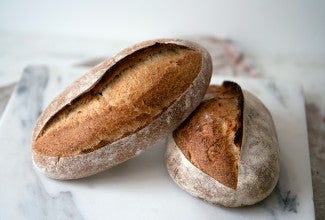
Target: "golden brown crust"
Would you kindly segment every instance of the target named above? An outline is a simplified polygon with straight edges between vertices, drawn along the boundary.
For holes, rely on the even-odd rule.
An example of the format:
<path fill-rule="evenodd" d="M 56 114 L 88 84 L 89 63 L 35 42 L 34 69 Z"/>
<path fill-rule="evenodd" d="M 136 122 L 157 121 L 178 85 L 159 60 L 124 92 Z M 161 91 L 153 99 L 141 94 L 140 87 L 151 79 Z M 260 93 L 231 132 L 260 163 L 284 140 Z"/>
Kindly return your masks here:
<path fill-rule="evenodd" d="M 192 162 L 198 168 L 223 184 L 236 190 L 238 178 L 238 166 L 240 154 L 241 137 L 242 129 L 242 117 L 243 95 L 241 89 L 237 84 L 230 82 L 226 82 L 221 86 L 209 86 L 206 96 L 210 98 L 202 102 L 196 110 L 192 114 L 174 133 L 175 142 L 186 158 Z"/>
<path fill-rule="evenodd" d="M 102 147 L 138 130 L 150 123 L 156 118 L 183 93 L 200 71 L 202 63 L 202 54 L 189 48 L 170 44 L 167 45 L 157 44 L 139 51 L 131 56 L 125 58 L 106 72 L 104 77 L 89 91 L 76 99 L 70 104 L 54 115 L 42 130 L 35 143 L 32 149 L 38 153 L 50 156 L 62 156 L 75 155 L 90 152 Z"/>
<path fill-rule="evenodd" d="M 124 59 L 132 56 L 146 48 L 156 45 L 162 45 L 168 47 L 169 45 L 176 46 L 200 53 L 201 57 L 201 67 L 197 75 L 183 93 L 181 94 L 152 121 L 144 127 L 117 140 L 95 150 L 90 149 L 76 155 L 60 156 L 50 156 L 36 151 L 32 147 L 32 152 L 33 162 L 36 168 L 41 172 L 52 178 L 59 179 L 73 179 L 80 178 L 92 175 L 107 169 L 131 158 L 137 155 L 143 150 L 148 148 L 174 130 L 197 107 L 203 98 L 210 81 L 212 72 L 212 64 L 210 55 L 204 48 L 192 42 L 176 39 L 159 39 L 140 43 L 126 49 L 110 59 L 104 61 L 96 66 L 67 88 L 58 96 L 53 100 L 40 116 L 33 132 L 33 146 L 45 127 L 56 114 L 93 89 L 107 74 L 108 70 L 113 68 L 118 63 L 123 62 Z M 166 86 L 172 86 L 179 81 L 173 81 L 171 85 L 164 85 Z M 139 120 L 144 116 L 140 114 Z M 165 90 L 165 86 L 160 89 Z"/>
<path fill-rule="evenodd" d="M 276 131 L 271 114 L 259 99 L 247 91 L 242 91 L 244 99 L 242 105 L 242 133 L 237 135 L 240 145 L 240 157 L 238 163 L 238 178 L 236 190 L 225 185 L 193 164 L 185 155 L 179 146 L 175 143 L 175 139 L 171 134 L 168 140 L 166 154 L 165 156 L 167 169 L 172 179 L 183 189 L 193 196 L 200 198 L 210 203 L 227 207 L 238 207 L 252 205 L 266 198 L 272 191 L 276 185 L 279 177 L 279 146 L 277 138 Z M 213 97 L 208 91 L 205 100 Z"/>

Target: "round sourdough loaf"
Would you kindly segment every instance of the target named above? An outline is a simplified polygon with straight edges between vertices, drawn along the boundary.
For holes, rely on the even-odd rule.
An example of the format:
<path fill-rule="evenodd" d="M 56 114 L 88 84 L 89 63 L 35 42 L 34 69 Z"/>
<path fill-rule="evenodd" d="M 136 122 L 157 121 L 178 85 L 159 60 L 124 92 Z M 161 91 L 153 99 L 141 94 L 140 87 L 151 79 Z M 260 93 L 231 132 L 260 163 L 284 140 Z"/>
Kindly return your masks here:
<path fill-rule="evenodd" d="M 206 50 L 193 42 L 175 39 L 161 39 L 148 41 L 135 45 L 124 50 L 115 56 L 100 63 L 66 89 L 57 97 L 53 100 L 40 116 L 33 132 L 32 143 L 32 155 L 35 166 L 49 177 L 59 179 L 74 179 L 89 176 L 109 168 L 133 157 L 171 132 L 198 106 L 204 95 L 209 84 L 212 72 L 211 58 Z"/>
<path fill-rule="evenodd" d="M 271 115 L 262 102 L 249 92 L 241 90 L 240 86 L 235 83 L 227 81 L 221 86 L 210 86 L 204 100 L 198 107 L 180 126 L 169 138 L 166 154 L 166 162 L 168 171 L 173 180 L 182 188 L 193 196 L 198 197 L 210 203 L 230 207 L 237 207 L 255 204 L 268 196 L 274 188 L 279 178 L 279 148 L 275 128 Z"/>

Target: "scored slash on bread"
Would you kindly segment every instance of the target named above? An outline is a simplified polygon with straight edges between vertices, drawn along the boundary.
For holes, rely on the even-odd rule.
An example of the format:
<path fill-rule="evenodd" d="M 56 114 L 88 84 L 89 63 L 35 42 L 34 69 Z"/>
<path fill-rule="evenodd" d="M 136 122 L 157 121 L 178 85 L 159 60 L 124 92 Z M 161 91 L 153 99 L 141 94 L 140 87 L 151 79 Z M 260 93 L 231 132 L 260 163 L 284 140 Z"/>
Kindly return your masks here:
<path fill-rule="evenodd" d="M 191 117 L 184 122 L 174 133 L 174 138 L 175 142 L 187 159 L 191 161 L 194 165 L 226 186 L 235 189 L 237 188 L 238 170 L 238 164 L 240 152 L 242 133 L 242 122 L 243 96 L 240 87 L 236 84 L 229 82 L 225 82 L 223 86 L 210 86 L 206 94 L 213 97 L 203 101 L 197 109 L 193 112 Z"/>
<path fill-rule="evenodd" d="M 168 108 L 196 77 L 200 70 L 202 63 L 200 52 L 175 45 L 155 45 L 124 59 L 122 63 L 118 63 L 105 73 L 105 76 L 88 92 L 74 100 L 71 104 L 66 106 L 50 118 L 37 136 L 33 150 L 51 156 L 67 156 L 76 155 L 93 151 L 128 135 L 150 123 L 161 114 L 164 109 Z"/>
<path fill-rule="evenodd" d="M 194 43 L 182 40 L 162 39 L 140 43 L 123 51 L 112 58 L 104 61 L 95 67 L 61 93 L 45 110 L 40 117 L 34 129 L 32 147 L 33 162 L 38 169 L 50 177 L 60 179 L 72 179 L 84 177 L 97 173 L 133 157 L 171 132 L 193 111 L 202 99 L 209 84 L 212 72 L 211 57 L 205 49 Z"/>
<path fill-rule="evenodd" d="M 279 148 L 275 128 L 271 115 L 262 102 L 249 92 L 243 90 L 235 83 L 226 81 L 220 86 L 210 86 L 204 100 L 198 107 L 180 126 L 169 138 L 165 157 L 168 172 L 172 178 L 179 186 L 192 195 L 203 199 L 211 203 L 231 207 L 237 207 L 255 204 L 268 196 L 274 188 L 279 178 Z"/>

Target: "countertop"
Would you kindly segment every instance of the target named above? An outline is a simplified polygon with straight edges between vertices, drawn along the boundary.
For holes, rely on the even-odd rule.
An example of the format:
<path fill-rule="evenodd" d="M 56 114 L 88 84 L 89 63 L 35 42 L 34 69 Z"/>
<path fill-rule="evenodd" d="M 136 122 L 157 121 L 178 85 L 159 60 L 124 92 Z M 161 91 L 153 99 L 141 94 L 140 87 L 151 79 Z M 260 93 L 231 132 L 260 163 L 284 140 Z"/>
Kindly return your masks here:
<path fill-rule="evenodd" d="M 208 49 L 212 56 L 214 63 L 214 74 L 232 76 L 242 76 L 254 78 L 266 78 L 279 81 L 286 81 L 294 83 L 302 88 L 305 99 L 305 106 L 307 121 L 308 136 L 313 186 L 315 211 L 316 219 L 322 219 L 325 215 L 325 174 L 324 170 L 325 152 L 325 100 L 322 95 L 325 94 L 325 60 L 319 57 L 300 57 L 293 55 L 283 54 L 277 55 L 258 53 L 251 51 L 242 52 L 235 46 L 236 44 L 226 40 L 222 40 L 215 37 L 186 37 L 189 39 L 199 42 Z M 130 41 L 108 41 L 104 39 L 68 38 L 68 37 L 23 34 L 1 32 L 0 39 L 0 117 L 13 90 L 22 73 L 26 66 L 34 65 L 80 66 L 87 69 L 94 65 L 104 58 L 112 56 L 117 52 L 127 46 L 135 42 Z"/>

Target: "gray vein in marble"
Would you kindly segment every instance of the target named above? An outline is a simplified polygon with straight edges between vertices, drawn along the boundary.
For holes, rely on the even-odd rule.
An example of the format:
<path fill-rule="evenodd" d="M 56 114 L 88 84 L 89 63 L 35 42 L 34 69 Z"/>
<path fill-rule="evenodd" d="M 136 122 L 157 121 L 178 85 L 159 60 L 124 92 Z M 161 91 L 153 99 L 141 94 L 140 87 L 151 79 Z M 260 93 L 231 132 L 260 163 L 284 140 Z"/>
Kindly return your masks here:
<path fill-rule="evenodd" d="M 272 93 L 282 105 L 282 106 L 287 107 L 287 104 L 283 95 L 280 91 L 277 86 L 273 81 L 269 81 L 267 84 L 268 88 L 272 91 Z"/>
<path fill-rule="evenodd" d="M 2 195 L 6 197 L 14 196 L 18 193 L 17 203 L 13 205 L 15 207 L 5 206 L 0 206 L 0 219 L 83 219 L 73 201 L 71 192 L 61 192 L 55 197 L 49 195 L 46 191 L 39 178 L 33 169 L 31 163 L 32 163 L 30 154 L 31 134 L 28 132 L 24 132 L 22 138 L 16 141 L 14 139 L 11 143 L 11 146 L 2 146 L 2 148 L 6 147 L 11 149 L 1 149 L 10 153 L 10 150 L 19 151 L 22 157 L 18 167 L 11 171 L 5 173 L 7 178 L 15 179 L 9 176 L 14 175 L 19 178 L 19 182 L 14 184 L 17 188 L 4 189 L 0 189 Z M 31 131 L 42 109 L 43 99 L 43 92 L 47 85 L 49 78 L 49 73 L 47 67 L 28 67 L 25 70 L 21 80 L 14 92 L 17 109 L 15 108 L 6 110 L 17 114 L 18 118 L 10 123 L 18 127 L 23 127 L 23 130 L 29 130 Z M 16 137 L 2 137 L 0 136 L 6 143 L 6 138 L 11 139 Z M 2 121 L 2 128 L 9 122 Z M 6 157 L 7 155 L 2 155 Z"/>
<path fill-rule="evenodd" d="M 268 203 L 269 201 L 267 200 L 272 200 L 272 199 L 277 201 L 278 209 L 282 210 L 283 212 L 287 212 L 298 213 L 298 208 L 299 204 L 298 201 L 298 197 L 296 193 L 294 193 L 290 190 L 282 190 L 278 183 L 273 192 L 270 196 L 270 197 L 274 197 L 261 202 L 264 203 Z M 271 209 L 273 212 L 275 211 Z"/>
<path fill-rule="evenodd" d="M 297 199 L 297 195 L 296 194 L 292 194 L 290 190 L 289 190 L 285 192 L 287 193 L 281 194 L 281 201 L 282 207 L 284 211 L 294 212 L 297 213 L 297 207 L 299 204 Z"/>
<path fill-rule="evenodd" d="M 0 88 L 0 119 L 1 117 L 3 112 L 11 95 L 12 91 L 13 91 L 16 84 L 15 83 L 11 83 L 13 84 L 10 84 L 6 86 Z"/>
<path fill-rule="evenodd" d="M 319 109 L 315 103 L 306 103 L 307 117 L 307 126 L 309 135 L 308 136 L 309 143 L 310 149 L 311 167 L 312 171 L 312 181 L 313 185 L 315 209 L 316 219 L 325 219 L 325 174 L 324 170 L 325 164 L 324 165 L 325 151 L 325 119 L 323 115 L 322 116 Z"/>
<path fill-rule="evenodd" d="M 275 219 L 277 219 L 277 215 L 279 211 L 283 212 L 287 212 L 298 213 L 298 206 L 299 206 L 297 194 L 293 193 L 289 190 L 285 191 L 281 189 L 281 187 L 277 184 L 271 195 L 267 198 L 258 204 L 262 208 L 267 212 L 271 214 L 274 218 Z"/>

